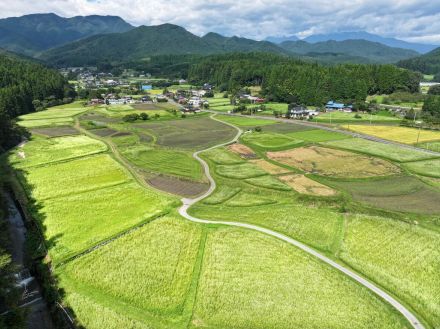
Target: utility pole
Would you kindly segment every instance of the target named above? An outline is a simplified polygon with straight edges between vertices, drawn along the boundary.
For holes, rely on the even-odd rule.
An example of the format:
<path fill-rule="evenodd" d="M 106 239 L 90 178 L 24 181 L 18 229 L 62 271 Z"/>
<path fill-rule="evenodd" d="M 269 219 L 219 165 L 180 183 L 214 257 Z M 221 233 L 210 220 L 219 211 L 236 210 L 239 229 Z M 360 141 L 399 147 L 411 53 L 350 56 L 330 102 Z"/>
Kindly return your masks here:
<path fill-rule="evenodd" d="M 419 140 L 421 129 L 421 124 L 422 122 L 420 121 L 415 122 L 419 125 L 418 133 L 417 137 L 416 146 L 419 142 Z"/>

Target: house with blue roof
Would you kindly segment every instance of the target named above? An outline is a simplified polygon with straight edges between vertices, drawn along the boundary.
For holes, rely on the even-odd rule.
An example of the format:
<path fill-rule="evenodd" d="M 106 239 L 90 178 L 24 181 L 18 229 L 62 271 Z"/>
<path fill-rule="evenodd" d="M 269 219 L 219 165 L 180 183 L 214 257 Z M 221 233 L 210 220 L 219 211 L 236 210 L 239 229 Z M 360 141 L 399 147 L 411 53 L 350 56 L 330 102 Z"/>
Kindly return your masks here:
<path fill-rule="evenodd" d="M 352 105 L 346 105 L 342 103 L 338 103 L 331 100 L 332 101 L 327 102 L 326 107 L 325 105 L 326 110 L 330 111 L 335 110 L 347 112 L 352 112 Z"/>

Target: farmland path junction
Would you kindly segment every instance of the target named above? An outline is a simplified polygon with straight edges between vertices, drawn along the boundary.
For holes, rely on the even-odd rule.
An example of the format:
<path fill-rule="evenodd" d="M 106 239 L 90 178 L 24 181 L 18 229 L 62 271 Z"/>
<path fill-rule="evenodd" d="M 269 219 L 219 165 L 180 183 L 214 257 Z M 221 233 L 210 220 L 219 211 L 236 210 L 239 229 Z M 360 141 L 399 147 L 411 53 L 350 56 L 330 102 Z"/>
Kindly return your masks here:
<path fill-rule="evenodd" d="M 200 162 L 209 181 L 210 185 L 209 189 L 202 195 L 194 199 L 182 198 L 183 205 L 179 209 L 179 214 L 190 221 L 203 224 L 217 224 L 238 227 L 257 231 L 274 237 L 290 244 L 317 258 L 348 276 L 374 293 L 390 304 L 406 318 L 414 329 L 424 329 L 424 326 L 411 311 L 386 292 L 374 284 L 354 272 L 304 244 L 294 239 L 280 233 L 258 226 L 250 224 L 232 221 L 222 221 L 201 219 L 191 216 L 187 211 L 191 206 L 212 194 L 216 187 L 215 181 L 211 175 L 208 164 L 200 157 L 200 153 L 219 147 L 228 145 L 237 141 L 243 132 L 241 129 L 231 124 L 219 120 L 211 116 L 212 119 L 219 121 L 236 129 L 238 134 L 229 142 L 219 144 L 206 149 L 194 152 L 193 157 Z"/>

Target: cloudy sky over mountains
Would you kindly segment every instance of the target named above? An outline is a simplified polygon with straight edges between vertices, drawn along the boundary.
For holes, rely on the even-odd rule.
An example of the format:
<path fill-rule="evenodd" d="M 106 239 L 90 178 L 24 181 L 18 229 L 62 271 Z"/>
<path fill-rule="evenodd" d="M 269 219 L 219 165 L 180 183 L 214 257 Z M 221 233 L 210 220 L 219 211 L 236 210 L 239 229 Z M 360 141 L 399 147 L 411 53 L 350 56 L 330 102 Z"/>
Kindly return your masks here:
<path fill-rule="evenodd" d="M 62 16 L 90 15 L 92 14 L 120 16 L 133 25 L 154 25 L 164 23 L 171 23 L 183 26 L 193 33 L 200 35 L 210 31 L 218 32 L 227 35 L 236 35 L 263 40 L 266 36 L 281 36 L 294 34 L 300 37 L 304 37 L 314 34 L 342 31 L 357 31 L 362 30 L 388 37 L 395 37 L 409 41 L 440 44 L 440 3 L 436 0 L 239 0 L 122 0 L 12 0 L 0 0 L 0 17 L 19 16 L 26 14 L 53 12 Z"/>

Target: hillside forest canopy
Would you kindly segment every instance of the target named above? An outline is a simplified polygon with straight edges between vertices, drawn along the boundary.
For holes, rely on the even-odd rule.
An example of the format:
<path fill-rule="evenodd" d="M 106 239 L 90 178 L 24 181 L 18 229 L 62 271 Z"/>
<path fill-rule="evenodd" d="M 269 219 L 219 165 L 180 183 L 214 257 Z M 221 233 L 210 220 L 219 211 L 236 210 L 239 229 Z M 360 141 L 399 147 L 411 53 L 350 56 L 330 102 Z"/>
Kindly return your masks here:
<path fill-rule="evenodd" d="M 39 110 L 65 102 L 71 101 L 75 94 L 61 74 L 38 63 L 23 59 L 7 53 L 0 53 L 0 148 L 8 148 L 16 144 L 20 141 L 23 131 L 14 123 L 14 119 L 18 116 Z"/>

